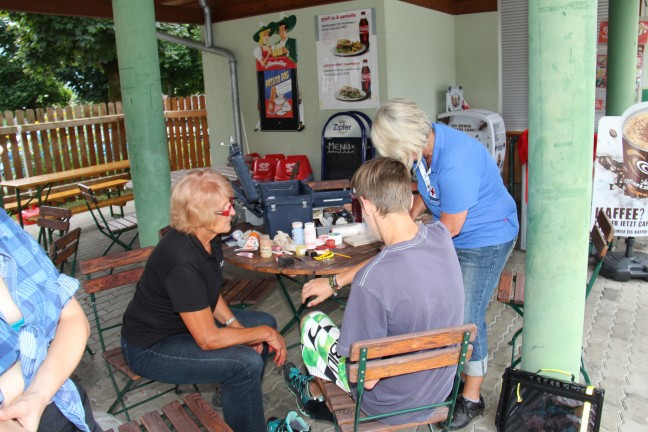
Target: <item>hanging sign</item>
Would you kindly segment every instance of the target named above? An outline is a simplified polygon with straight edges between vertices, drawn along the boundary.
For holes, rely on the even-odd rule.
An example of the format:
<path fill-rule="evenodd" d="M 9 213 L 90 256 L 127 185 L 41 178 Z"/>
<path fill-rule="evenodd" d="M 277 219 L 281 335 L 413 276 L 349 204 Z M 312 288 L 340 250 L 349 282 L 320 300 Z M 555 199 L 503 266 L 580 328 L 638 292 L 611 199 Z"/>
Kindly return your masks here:
<path fill-rule="evenodd" d="M 266 24 L 260 21 L 258 29 L 253 35 L 253 40 L 259 44 L 252 50 L 256 60 L 259 114 L 261 130 L 277 131 L 282 130 L 299 130 L 300 124 L 298 87 L 297 78 L 297 41 L 288 34 L 294 29 L 297 20 L 295 15 L 285 16 L 281 14 L 279 21 Z"/>
<path fill-rule="evenodd" d="M 602 207 L 611 220 L 617 236 L 626 237 L 648 236 L 648 153 L 648 101 L 630 106 L 622 116 L 608 116 L 601 118 L 599 124 L 593 187 L 591 223 Z"/>
<path fill-rule="evenodd" d="M 379 106 L 378 83 L 378 68 L 375 23 L 375 9 L 371 8 L 316 16 L 316 46 L 320 109 L 344 109 L 375 108 Z"/>

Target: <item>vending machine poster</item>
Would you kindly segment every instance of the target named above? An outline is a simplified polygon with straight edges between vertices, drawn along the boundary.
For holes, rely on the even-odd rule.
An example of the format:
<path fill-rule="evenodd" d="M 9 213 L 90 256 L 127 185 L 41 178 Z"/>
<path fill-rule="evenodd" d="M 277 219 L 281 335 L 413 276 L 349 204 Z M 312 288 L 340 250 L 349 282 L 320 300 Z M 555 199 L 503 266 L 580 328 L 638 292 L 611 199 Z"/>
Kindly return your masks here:
<path fill-rule="evenodd" d="M 379 106 L 378 64 L 376 44 L 375 9 L 371 8 L 316 16 L 316 46 L 320 109 L 346 109 L 375 108 Z"/>
<path fill-rule="evenodd" d="M 297 20 L 295 15 L 285 16 L 282 12 L 276 22 L 265 23 L 260 21 L 257 31 L 253 33 L 252 38 L 257 44 L 252 51 L 256 61 L 256 67 L 258 94 L 258 104 L 261 130 L 300 130 L 299 101 L 297 79 L 297 42 L 294 38 L 290 37 L 290 33 L 295 27 Z"/>
<path fill-rule="evenodd" d="M 615 229 L 615 235 L 623 237 L 648 236 L 648 153 L 648 101 L 631 106 L 620 116 L 607 116 L 600 119 L 599 123 L 593 186 L 591 224 L 601 208 L 605 210 Z"/>

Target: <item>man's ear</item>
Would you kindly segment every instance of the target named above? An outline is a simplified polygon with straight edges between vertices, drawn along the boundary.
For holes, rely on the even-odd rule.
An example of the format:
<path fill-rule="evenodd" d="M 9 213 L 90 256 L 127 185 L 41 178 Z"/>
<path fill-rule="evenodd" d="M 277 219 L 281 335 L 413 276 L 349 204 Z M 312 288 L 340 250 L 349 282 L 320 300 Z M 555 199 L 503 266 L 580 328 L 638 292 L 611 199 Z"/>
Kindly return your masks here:
<path fill-rule="evenodd" d="M 361 202 L 363 211 L 367 214 L 371 214 L 375 213 L 376 209 L 375 205 L 362 196 L 358 197 Z"/>

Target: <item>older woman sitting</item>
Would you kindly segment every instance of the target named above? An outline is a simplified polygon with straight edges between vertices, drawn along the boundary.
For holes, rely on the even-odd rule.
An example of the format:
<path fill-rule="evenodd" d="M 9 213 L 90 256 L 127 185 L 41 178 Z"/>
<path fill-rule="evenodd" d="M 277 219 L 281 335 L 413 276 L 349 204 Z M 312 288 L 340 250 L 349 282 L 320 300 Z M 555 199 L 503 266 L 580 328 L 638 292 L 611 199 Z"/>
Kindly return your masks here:
<path fill-rule="evenodd" d="M 274 361 L 279 367 L 284 363 L 286 356 L 285 340 L 276 330 L 276 322 L 272 316 L 264 312 L 230 310 L 220 293 L 223 279 L 223 257 L 220 234 L 227 233 L 235 211 L 231 201 L 232 188 L 224 177 L 210 170 L 193 172 L 182 179 L 174 188 L 171 199 L 171 228 L 164 236 L 151 254 L 132 300 L 126 309 L 122 331 L 122 343 L 127 363 L 137 373 L 152 380 L 175 384 L 197 384 L 220 383 L 225 421 L 236 431 L 265 431 L 261 382 L 267 351 L 275 352 Z"/>

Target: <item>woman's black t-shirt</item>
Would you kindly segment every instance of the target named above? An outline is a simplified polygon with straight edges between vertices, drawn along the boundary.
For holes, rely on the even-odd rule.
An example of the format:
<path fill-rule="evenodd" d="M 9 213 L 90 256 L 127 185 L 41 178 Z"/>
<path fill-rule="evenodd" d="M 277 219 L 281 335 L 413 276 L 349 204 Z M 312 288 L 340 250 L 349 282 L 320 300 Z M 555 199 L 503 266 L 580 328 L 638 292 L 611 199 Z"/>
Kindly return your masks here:
<path fill-rule="evenodd" d="M 129 344 L 144 349 L 167 337 L 189 332 L 178 313 L 199 311 L 209 307 L 213 311 L 217 302 L 223 279 L 222 271 L 224 262 L 220 236 L 215 237 L 211 244 L 212 252 L 211 257 L 196 237 L 171 229 L 164 236 L 155 248 L 147 262 L 133 298 L 127 308 L 123 320 L 122 335 Z"/>

